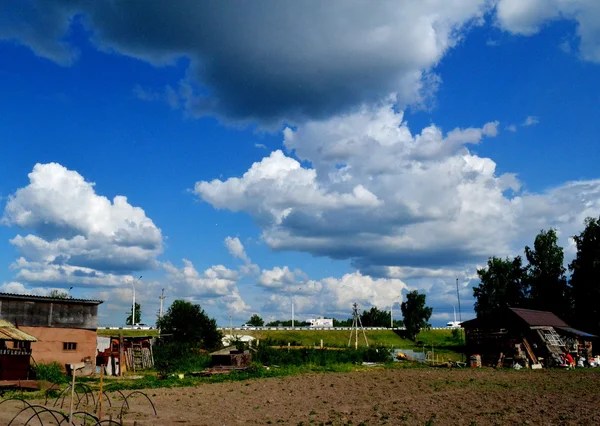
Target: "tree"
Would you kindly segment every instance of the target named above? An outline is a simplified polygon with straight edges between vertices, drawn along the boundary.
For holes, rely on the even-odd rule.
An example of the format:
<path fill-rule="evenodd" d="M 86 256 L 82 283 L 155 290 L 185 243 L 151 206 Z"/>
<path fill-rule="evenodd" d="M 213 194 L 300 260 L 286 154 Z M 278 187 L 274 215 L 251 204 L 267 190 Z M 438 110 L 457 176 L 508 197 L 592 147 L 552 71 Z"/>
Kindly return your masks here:
<path fill-rule="evenodd" d="M 585 229 L 578 235 L 573 237 L 577 250 L 575 258 L 568 267 L 571 272 L 571 283 L 574 312 L 572 323 L 582 329 L 595 334 L 600 333 L 600 285 L 598 277 L 600 277 L 600 218 L 587 218 L 585 222 Z"/>
<path fill-rule="evenodd" d="M 291 319 L 289 320 L 275 320 L 270 322 L 266 324 L 266 326 L 271 327 L 291 327 L 292 322 Z M 303 321 L 295 320 L 294 322 L 294 326 L 297 327 L 305 327 L 310 325 L 310 323 Z"/>
<path fill-rule="evenodd" d="M 260 327 L 264 325 L 264 321 L 259 315 L 255 314 L 253 314 L 249 320 L 247 322 L 248 325 Z"/>
<path fill-rule="evenodd" d="M 56 289 L 54 289 L 50 292 L 49 297 L 60 299 L 64 299 L 69 298 L 69 294 L 67 292 Z"/>
<path fill-rule="evenodd" d="M 513 259 L 509 258 L 503 259 L 495 257 L 488 258 L 487 268 L 478 269 L 477 273 L 481 282 L 477 287 L 473 287 L 474 298 L 476 299 L 474 309 L 478 317 L 491 315 L 501 309 L 509 306 L 514 307 L 523 306 L 526 300 L 527 289 L 526 284 L 527 279 L 526 270 L 522 265 L 522 260 L 519 255 Z"/>
<path fill-rule="evenodd" d="M 570 318 L 571 310 L 570 291 L 565 274 L 563 248 L 558 245 L 558 238 L 554 229 L 543 230 L 536 236 L 533 249 L 527 246 L 525 248 L 525 254 L 529 263 L 528 268 L 527 281 L 529 288 L 529 306 L 534 309 L 549 311 L 563 318 Z"/>
<path fill-rule="evenodd" d="M 131 325 L 138 324 L 141 322 L 141 315 L 142 313 L 140 305 L 136 301 L 135 306 L 135 320 L 134 324 L 132 324 L 132 313 L 130 308 L 127 312 L 126 325 Z"/>
<path fill-rule="evenodd" d="M 390 313 L 389 311 L 382 311 L 377 308 L 373 306 L 369 311 L 363 311 L 360 316 L 361 322 L 364 327 L 389 327 L 391 322 Z"/>
<path fill-rule="evenodd" d="M 171 340 L 177 343 L 182 343 L 194 345 L 200 348 L 214 349 L 220 347 L 222 335 L 217 329 L 216 320 L 208 317 L 200 305 L 191 303 L 183 300 L 175 300 L 166 313 L 157 323 L 163 334 L 171 334 Z"/>
<path fill-rule="evenodd" d="M 414 340 L 421 329 L 430 326 L 427 322 L 431 316 L 432 312 L 432 308 L 425 306 L 426 300 L 426 294 L 419 294 L 418 291 L 412 291 L 407 294 L 406 301 L 401 303 L 401 309 L 404 319 L 404 324 L 408 337 Z"/>
<path fill-rule="evenodd" d="M 334 318 L 333 321 L 333 326 L 336 327 L 348 327 L 352 326 L 353 320 L 354 319 L 350 318 L 346 320 L 338 320 Z"/>

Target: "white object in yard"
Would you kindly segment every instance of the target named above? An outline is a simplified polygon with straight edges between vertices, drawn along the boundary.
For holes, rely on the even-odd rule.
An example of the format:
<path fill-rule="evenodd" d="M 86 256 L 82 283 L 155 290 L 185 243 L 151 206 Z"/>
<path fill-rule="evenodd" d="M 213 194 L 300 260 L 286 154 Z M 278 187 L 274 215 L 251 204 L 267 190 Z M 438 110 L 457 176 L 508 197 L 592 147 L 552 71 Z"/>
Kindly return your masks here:
<path fill-rule="evenodd" d="M 239 340 L 245 343 L 251 342 L 252 341 L 256 339 L 252 336 L 248 335 L 224 335 L 222 339 L 222 343 L 226 346 L 229 346 L 231 342 L 235 340 Z"/>
<path fill-rule="evenodd" d="M 541 369 L 543 368 L 541 364 L 537 363 L 538 364 L 532 364 L 531 367 L 532 371 L 534 369 Z"/>
<path fill-rule="evenodd" d="M 323 318 L 313 319 L 311 318 L 306 321 L 310 323 L 310 327 L 322 328 L 326 328 L 333 327 L 333 319 L 329 319 Z"/>
<path fill-rule="evenodd" d="M 69 364 L 69 366 L 71 370 L 72 371 L 81 369 L 85 367 L 85 363 L 84 362 L 81 362 L 77 363 L 73 363 Z"/>

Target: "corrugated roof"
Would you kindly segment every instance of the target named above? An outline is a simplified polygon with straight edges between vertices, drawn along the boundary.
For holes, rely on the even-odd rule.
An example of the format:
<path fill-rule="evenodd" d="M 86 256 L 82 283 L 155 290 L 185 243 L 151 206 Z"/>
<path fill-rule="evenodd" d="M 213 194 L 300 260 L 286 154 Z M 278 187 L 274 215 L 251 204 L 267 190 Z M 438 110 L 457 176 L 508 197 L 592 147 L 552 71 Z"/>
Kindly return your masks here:
<path fill-rule="evenodd" d="M 96 304 L 100 304 L 104 302 L 101 300 L 84 299 L 68 298 L 57 298 L 49 296 L 32 295 L 26 294 L 6 293 L 0 292 L 0 299 L 32 300 L 41 300 L 57 302 L 68 303 Z"/>
<path fill-rule="evenodd" d="M 525 309 L 519 308 L 508 308 L 526 322 L 530 327 L 538 326 L 561 327 L 568 327 L 570 326 L 561 319 L 551 312 Z"/>
<path fill-rule="evenodd" d="M 11 323 L 5 320 L 0 319 L 0 340 L 23 341 L 36 342 L 38 339 L 18 329 Z"/>

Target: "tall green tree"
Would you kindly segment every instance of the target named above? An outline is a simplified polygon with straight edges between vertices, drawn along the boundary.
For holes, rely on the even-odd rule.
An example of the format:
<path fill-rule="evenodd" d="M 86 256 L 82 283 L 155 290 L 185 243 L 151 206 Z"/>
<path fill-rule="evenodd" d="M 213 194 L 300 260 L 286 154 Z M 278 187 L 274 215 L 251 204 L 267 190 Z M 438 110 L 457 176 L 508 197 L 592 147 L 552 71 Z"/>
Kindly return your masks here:
<path fill-rule="evenodd" d="M 366 310 L 361 313 L 360 317 L 363 327 L 389 327 L 391 322 L 390 313 L 389 311 L 383 311 L 373 306 L 370 310 Z"/>
<path fill-rule="evenodd" d="M 525 246 L 525 253 L 528 263 L 527 281 L 529 288 L 529 306 L 533 309 L 550 311 L 565 319 L 569 318 L 571 313 L 571 296 L 570 291 L 565 273 L 563 248 L 558 245 L 558 238 L 555 230 L 551 229 L 547 231 L 543 230 L 536 236 L 533 248 Z"/>
<path fill-rule="evenodd" d="M 433 309 L 426 306 L 426 294 L 419 294 L 418 291 L 411 291 L 406 296 L 406 301 L 402 302 L 401 309 L 404 319 L 403 321 L 408 337 L 414 340 L 421 329 L 428 327 L 429 325 L 427 321 L 430 319 Z"/>
<path fill-rule="evenodd" d="M 218 330 L 216 320 L 209 317 L 201 307 L 200 305 L 191 303 L 183 300 L 175 300 L 166 313 L 158 322 L 161 333 L 170 334 L 172 341 L 178 343 L 189 344 L 199 348 L 214 349 L 220 347 L 222 335 Z"/>
<path fill-rule="evenodd" d="M 510 258 L 502 259 L 494 256 L 488 259 L 487 267 L 476 271 L 481 282 L 477 287 L 473 287 L 473 292 L 475 300 L 474 309 L 478 317 L 492 315 L 501 309 L 509 306 L 514 307 L 522 306 L 526 303 L 527 289 L 527 277 L 526 268 L 523 267 L 521 257 Z"/>
<path fill-rule="evenodd" d="M 585 222 L 585 229 L 578 235 L 573 237 L 577 248 L 576 256 L 569 266 L 571 273 L 571 278 L 570 282 L 572 289 L 574 312 L 572 323 L 583 330 L 596 334 L 600 334 L 600 218 L 587 218 Z"/>
<path fill-rule="evenodd" d="M 135 320 L 134 324 L 139 324 L 141 321 L 141 317 L 142 313 L 140 303 L 139 305 L 136 301 L 135 306 Z M 132 313 L 130 308 L 127 312 L 126 325 L 132 325 Z"/>
<path fill-rule="evenodd" d="M 247 323 L 248 325 L 260 327 L 264 325 L 264 320 L 257 314 L 253 314 Z"/>

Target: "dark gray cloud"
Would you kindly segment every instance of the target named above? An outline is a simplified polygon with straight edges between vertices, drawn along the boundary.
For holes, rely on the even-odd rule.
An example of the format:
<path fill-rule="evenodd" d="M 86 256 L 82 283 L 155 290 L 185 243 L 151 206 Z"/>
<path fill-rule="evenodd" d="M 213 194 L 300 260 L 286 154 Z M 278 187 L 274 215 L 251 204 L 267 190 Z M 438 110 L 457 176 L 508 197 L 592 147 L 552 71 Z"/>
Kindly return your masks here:
<path fill-rule="evenodd" d="M 66 41 L 73 22 L 81 23 L 91 35 L 92 42 L 101 50 L 135 57 L 158 66 L 169 66 L 184 57 L 190 62 L 181 87 L 169 87 L 164 96 L 173 105 L 183 105 L 190 114 L 215 114 L 239 121 L 258 120 L 264 123 L 328 116 L 363 103 L 378 103 L 392 94 L 401 102 L 415 102 L 429 89 L 424 86 L 425 75 L 453 45 L 465 25 L 482 16 L 489 4 L 486 0 L 377 1 L 351 0 L 325 2 L 314 0 L 300 2 L 268 0 L 258 2 L 238 1 L 180 0 L 176 3 L 153 0 L 143 1 L 64 1 L 34 0 L 18 3 L 0 0 L 0 4 L 6 12 L 0 24 L 0 38 L 17 40 L 41 56 L 68 66 L 77 56 L 77 49 Z M 158 88 L 141 88 L 145 91 Z"/>

